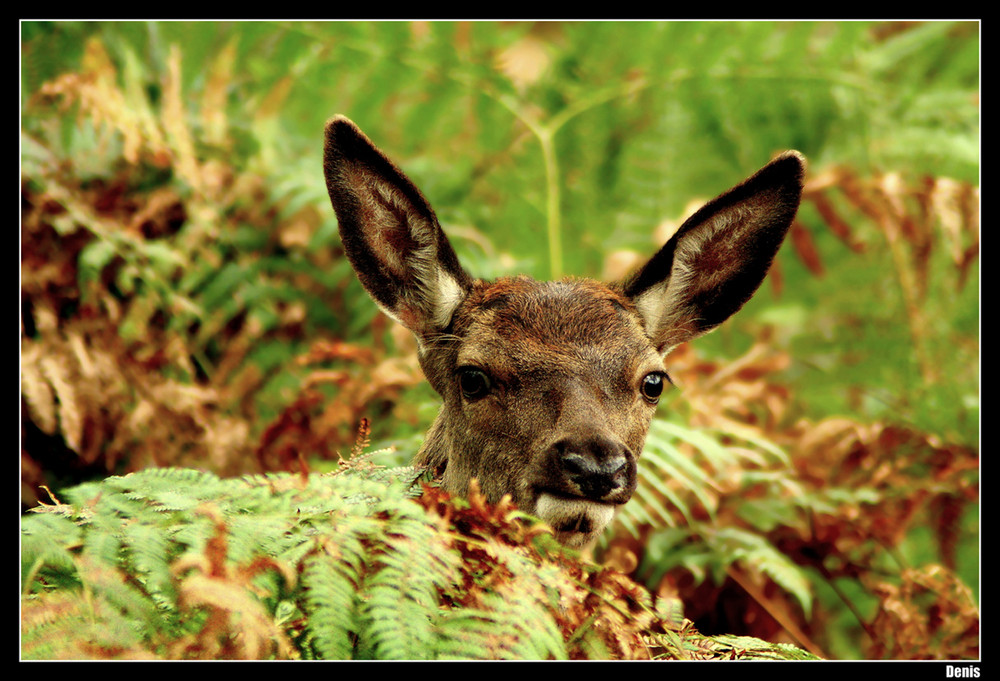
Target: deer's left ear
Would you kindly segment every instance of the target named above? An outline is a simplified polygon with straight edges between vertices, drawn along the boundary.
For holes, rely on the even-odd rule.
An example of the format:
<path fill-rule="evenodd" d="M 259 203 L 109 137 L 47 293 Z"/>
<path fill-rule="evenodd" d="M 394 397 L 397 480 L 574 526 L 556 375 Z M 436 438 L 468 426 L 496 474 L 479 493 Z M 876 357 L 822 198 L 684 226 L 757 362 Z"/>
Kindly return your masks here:
<path fill-rule="evenodd" d="M 324 170 L 329 195 L 337 216 L 340 234 L 347 255 L 362 284 L 382 310 L 412 331 L 420 340 L 447 327 L 455 310 L 467 293 L 472 281 L 470 276 L 463 270 L 430 205 L 411 181 L 347 118 L 339 115 L 328 122 L 325 129 Z"/>
<path fill-rule="evenodd" d="M 634 302 L 657 349 L 664 355 L 677 345 L 712 330 L 741 308 L 761 284 L 795 216 L 801 197 L 805 160 L 797 151 L 783 153 L 747 180 L 708 203 L 686 221 L 663 247 L 636 273 L 617 285 Z"/>

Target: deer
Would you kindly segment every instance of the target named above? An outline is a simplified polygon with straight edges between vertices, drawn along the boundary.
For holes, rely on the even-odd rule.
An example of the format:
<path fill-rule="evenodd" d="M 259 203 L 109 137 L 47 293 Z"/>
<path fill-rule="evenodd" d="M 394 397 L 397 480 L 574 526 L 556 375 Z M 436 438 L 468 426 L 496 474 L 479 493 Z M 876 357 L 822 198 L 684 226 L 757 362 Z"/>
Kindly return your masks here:
<path fill-rule="evenodd" d="M 712 330 L 742 308 L 762 283 L 796 214 L 801 198 L 805 159 L 798 151 L 784 151 L 747 179 L 700 207 L 644 264 L 618 281 L 607 283 L 581 277 L 542 282 L 524 275 L 477 279 L 463 269 L 428 200 L 405 174 L 350 119 L 338 114 L 325 123 L 323 172 L 345 253 L 361 283 L 376 305 L 415 336 L 419 365 L 443 403 L 411 465 L 428 469 L 450 495 L 467 496 L 472 485 L 493 505 L 508 496 L 519 511 L 546 522 L 561 545 L 588 551 L 637 488 L 637 464 L 658 402 L 670 380 L 664 362 L 671 350 Z"/>

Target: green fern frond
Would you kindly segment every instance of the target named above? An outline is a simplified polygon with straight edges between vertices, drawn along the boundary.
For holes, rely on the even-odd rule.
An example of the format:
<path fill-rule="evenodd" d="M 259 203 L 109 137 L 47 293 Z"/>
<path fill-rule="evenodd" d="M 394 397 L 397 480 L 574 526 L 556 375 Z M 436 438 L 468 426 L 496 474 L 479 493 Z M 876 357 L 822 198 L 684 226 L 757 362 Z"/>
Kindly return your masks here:
<path fill-rule="evenodd" d="M 380 659 L 413 659 L 433 652 L 434 628 L 439 594 L 450 587 L 459 574 L 458 556 L 440 545 L 426 515 L 411 513 L 413 509 L 400 507 L 388 520 L 391 525 L 378 552 L 369 555 L 369 566 L 362 589 L 366 595 L 359 613 L 365 635 L 359 640 L 362 656 Z"/>
<path fill-rule="evenodd" d="M 353 651 L 356 613 L 359 594 L 360 571 L 355 571 L 350 561 L 336 560 L 341 556 L 326 556 L 318 553 L 305 560 L 302 583 L 306 593 L 305 610 L 313 621 L 317 623 L 310 631 L 310 645 L 320 658 L 335 660 L 351 659 Z"/>
<path fill-rule="evenodd" d="M 780 552 L 762 536 L 735 527 L 728 527 L 704 534 L 708 544 L 717 555 L 729 557 L 732 562 L 741 562 L 769 577 L 784 590 L 794 596 L 808 618 L 811 612 L 813 594 L 809 580 L 805 577 L 803 568 L 795 564 L 791 559 Z M 719 584 L 722 580 L 721 574 L 716 576 Z M 719 565 L 724 569 L 726 565 Z"/>
<path fill-rule="evenodd" d="M 722 432 L 700 430 L 662 419 L 653 419 L 639 466 L 639 479 L 635 503 L 626 506 L 618 520 L 635 535 L 637 526 L 672 527 L 678 524 L 677 513 L 688 527 L 694 523 L 693 507 L 698 506 L 714 520 L 718 501 L 716 497 L 722 481 L 729 485 L 733 475 L 737 476 L 742 484 L 752 484 L 754 475 L 774 473 L 779 481 L 787 477 L 788 455 L 778 446 L 752 433 L 733 430 Z"/>
<path fill-rule="evenodd" d="M 592 656 L 647 657 L 652 653 L 641 633 L 656 617 L 650 596 L 624 577 L 573 561 L 508 506 L 489 507 L 480 497 L 454 500 L 433 487 L 413 500 L 411 471 L 401 480 L 371 479 L 359 468 L 343 475 L 265 475 L 226 479 L 195 471 L 153 469 L 60 492 L 70 503 L 43 508 L 22 518 L 22 656 L 36 658 L 216 658 L 298 657 L 332 659 L 561 659 Z"/>
<path fill-rule="evenodd" d="M 131 523 L 124 526 L 119 547 L 128 547 L 130 571 L 139 581 L 143 589 L 158 606 L 167 609 L 173 608 L 176 601 L 176 594 L 170 569 L 170 562 L 172 558 L 168 537 L 156 528 L 143 524 Z M 100 555 L 107 555 L 103 550 Z"/>

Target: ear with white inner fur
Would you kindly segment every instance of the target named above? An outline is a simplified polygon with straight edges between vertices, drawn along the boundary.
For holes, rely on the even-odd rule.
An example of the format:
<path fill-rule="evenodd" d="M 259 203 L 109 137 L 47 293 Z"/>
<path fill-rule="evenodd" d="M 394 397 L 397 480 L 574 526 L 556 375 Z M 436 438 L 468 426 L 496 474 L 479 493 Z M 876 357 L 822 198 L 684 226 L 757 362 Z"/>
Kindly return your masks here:
<path fill-rule="evenodd" d="M 677 345 L 712 330 L 741 308 L 761 284 L 797 211 L 801 196 L 805 160 L 798 152 L 790 151 L 782 154 L 744 182 L 708 203 L 686 221 L 660 251 L 634 274 L 618 284 L 619 289 L 633 300 L 658 351 L 665 354 Z"/>
<path fill-rule="evenodd" d="M 456 308 L 466 295 L 472 280 L 461 267 L 429 204 L 412 182 L 347 118 L 338 115 L 325 124 L 324 173 L 346 253 L 362 284 L 382 310 L 408 328 L 420 339 L 443 330 L 447 327 Z"/>

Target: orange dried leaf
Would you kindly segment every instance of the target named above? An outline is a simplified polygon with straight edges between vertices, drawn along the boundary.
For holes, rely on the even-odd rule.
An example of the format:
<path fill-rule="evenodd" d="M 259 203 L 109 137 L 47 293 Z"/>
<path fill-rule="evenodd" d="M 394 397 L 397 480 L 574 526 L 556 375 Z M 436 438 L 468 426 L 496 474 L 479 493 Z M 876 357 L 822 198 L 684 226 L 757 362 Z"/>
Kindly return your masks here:
<path fill-rule="evenodd" d="M 824 273 L 824 268 L 814 241 L 808 229 L 797 220 L 792 223 L 790 230 L 790 234 L 791 242 L 799 258 L 808 269 L 816 276 L 822 276 Z"/>

